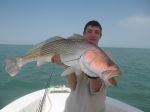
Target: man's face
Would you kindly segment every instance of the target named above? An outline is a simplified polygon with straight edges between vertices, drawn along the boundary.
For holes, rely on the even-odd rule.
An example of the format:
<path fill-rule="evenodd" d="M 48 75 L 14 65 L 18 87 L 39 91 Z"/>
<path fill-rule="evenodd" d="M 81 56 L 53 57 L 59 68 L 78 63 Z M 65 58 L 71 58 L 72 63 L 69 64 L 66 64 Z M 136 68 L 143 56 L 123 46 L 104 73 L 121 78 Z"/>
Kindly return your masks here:
<path fill-rule="evenodd" d="M 94 26 L 90 25 L 86 28 L 86 30 L 83 34 L 84 37 L 91 43 L 97 45 L 99 40 L 101 37 L 101 31 L 98 26 Z"/>

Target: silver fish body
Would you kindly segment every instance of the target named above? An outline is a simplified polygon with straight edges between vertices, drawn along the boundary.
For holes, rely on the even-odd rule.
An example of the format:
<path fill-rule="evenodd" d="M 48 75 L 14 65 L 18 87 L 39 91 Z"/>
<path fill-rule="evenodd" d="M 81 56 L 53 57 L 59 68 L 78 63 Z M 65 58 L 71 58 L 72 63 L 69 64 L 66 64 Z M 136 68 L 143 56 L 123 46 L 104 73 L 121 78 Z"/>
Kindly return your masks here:
<path fill-rule="evenodd" d="M 119 67 L 112 61 L 102 49 L 90 43 L 84 39 L 81 35 L 75 34 L 70 37 L 66 39 L 61 37 L 56 36 L 49 39 L 36 45 L 25 55 L 20 57 L 14 58 L 10 58 L 6 59 L 6 70 L 11 76 L 15 76 L 19 71 L 23 65 L 32 61 L 37 61 L 37 65 L 41 65 L 46 63 L 51 62 L 51 58 L 55 53 L 60 54 L 61 61 L 65 64 L 72 67 L 73 68 L 80 70 L 88 74 L 90 74 L 89 70 L 92 71 L 93 74 L 91 74 L 92 77 L 94 73 L 95 74 L 98 76 L 100 74 L 107 71 L 108 70 L 110 71 L 109 67 L 113 66 L 115 69 L 116 70 L 114 74 L 118 76 L 121 73 L 117 71 L 120 71 Z M 103 61 L 103 63 L 107 65 L 108 69 L 105 69 L 105 71 L 102 71 L 101 67 L 95 70 L 87 64 L 87 61 L 82 59 L 82 58 L 87 51 L 93 51 L 97 53 L 96 55 Z M 112 71 L 113 73 L 113 70 Z"/>
<path fill-rule="evenodd" d="M 61 60 L 66 64 L 70 66 L 75 62 L 77 62 L 73 60 L 78 60 L 83 53 L 84 52 L 89 48 L 91 48 L 94 46 L 90 44 L 80 35 L 76 34 L 67 39 L 60 37 L 56 36 L 49 39 L 36 45 L 31 49 L 25 55 L 20 57 L 8 58 L 6 60 L 6 71 L 12 76 L 16 75 L 19 71 L 21 67 L 27 63 L 34 61 L 37 61 L 37 65 L 41 65 L 51 61 L 51 57 L 56 53 L 60 54 Z"/>

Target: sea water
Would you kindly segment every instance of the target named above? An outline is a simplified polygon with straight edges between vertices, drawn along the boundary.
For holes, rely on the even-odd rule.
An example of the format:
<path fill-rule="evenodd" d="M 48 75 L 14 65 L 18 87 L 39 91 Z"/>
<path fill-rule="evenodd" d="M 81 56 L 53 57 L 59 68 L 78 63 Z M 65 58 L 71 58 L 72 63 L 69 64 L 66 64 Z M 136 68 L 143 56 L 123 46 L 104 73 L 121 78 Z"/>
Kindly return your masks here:
<path fill-rule="evenodd" d="M 45 88 L 51 86 L 56 86 L 67 85 L 67 82 L 65 77 L 59 75 L 63 72 L 64 68 L 51 63 L 46 64 L 39 67 L 36 66 L 36 62 L 33 62 L 29 63 L 23 67 L 21 71 L 15 77 L 11 77 L 6 73 L 5 68 L 5 59 L 9 57 L 16 56 L 21 56 L 25 54 L 32 46 L 30 45 L 0 45 L 0 109 L 7 105 L 9 103 L 22 96 L 37 90 Z M 123 72 L 118 81 L 118 83 L 117 87 L 109 87 L 108 89 L 107 96 L 117 99 L 131 105 L 136 107 L 146 112 L 150 112 L 150 49 L 125 48 L 103 48 L 104 50 L 110 54 L 111 54 L 112 59 L 118 64 L 122 71 Z"/>

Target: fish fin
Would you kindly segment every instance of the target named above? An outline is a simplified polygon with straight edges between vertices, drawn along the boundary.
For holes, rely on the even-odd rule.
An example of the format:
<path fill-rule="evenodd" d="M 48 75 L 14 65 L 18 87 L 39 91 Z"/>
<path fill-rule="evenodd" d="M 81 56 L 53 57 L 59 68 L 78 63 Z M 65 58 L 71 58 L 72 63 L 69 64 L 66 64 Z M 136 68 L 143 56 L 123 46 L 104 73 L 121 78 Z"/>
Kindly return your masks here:
<path fill-rule="evenodd" d="M 72 67 L 68 67 L 61 75 L 61 76 L 65 76 L 75 72 L 75 69 Z"/>
<path fill-rule="evenodd" d="M 66 39 L 84 39 L 82 35 L 78 34 L 74 34 L 72 35 Z"/>
<path fill-rule="evenodd" d="M 112 54 L 110 52 L 106 52 L 105 50 L 105 52 L 110 59 L 113 60 L 114 60 Z"/>
<path fill-rule="evenodd" d="M 40 66 L 47 63 L 51 62 L 51 56 L 46 56 L 48 57 L 45 57 L 37 59 L 37 66 Z"/>
<path fill-rule="evenodd" d="M 34 45 L 32 48 L 32 49 L 29 50 L 28 53 L 33 51 L 34 50 L 38 48 L 40 48 L 46 44 L 47 43 L 53 42 L 57 40 L 64 39 L 64 38 L 57 36 L 53 36 L 55 37 L 50 37 L 50 38 L 44 41 Z"/>
<path fill-rule="evenodd" d="M 23 59 L 19 58 L 15 57 L 17 58 L 13 57 L 12 58 L 8 58 L 5 60 L 6 64 L 6 65 L 5 69 L 7 73 L 9 73 L 10 76 L 15 76 L 20 70 L 23 65 L 22 61 L 21 60 Z"/>
<path fill-rule="evenodd" d="M 58 36 L 53 36 L 55 37 L 51 37 L 42 43 L 45 43 L 43 44 L 52 42 L 63 39 L 65 38 Z"/>

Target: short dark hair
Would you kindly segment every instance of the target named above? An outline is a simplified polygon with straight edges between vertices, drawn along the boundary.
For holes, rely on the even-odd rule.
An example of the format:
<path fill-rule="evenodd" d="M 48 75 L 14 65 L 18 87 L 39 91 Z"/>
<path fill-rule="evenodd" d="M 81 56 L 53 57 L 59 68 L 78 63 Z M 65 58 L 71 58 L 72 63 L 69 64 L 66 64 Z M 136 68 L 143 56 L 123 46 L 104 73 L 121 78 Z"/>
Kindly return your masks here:
<path fill-rule="evenodd" d="M 88 24 L 87 22 L 84 28 L 84 33 L 86 31 L 87 27 L 91 25 L 92 26 L 98 26 L 101 31 L 102 29 L 102 27 L 98 21 L 94 20 L 91 21 L 88 22 Z"/>

